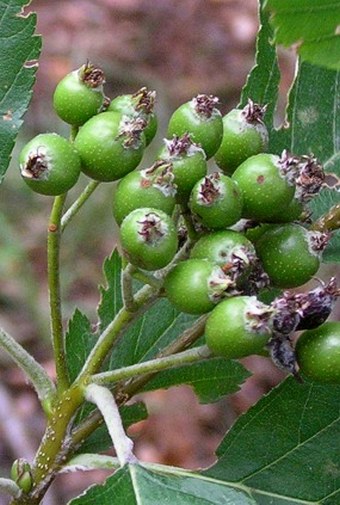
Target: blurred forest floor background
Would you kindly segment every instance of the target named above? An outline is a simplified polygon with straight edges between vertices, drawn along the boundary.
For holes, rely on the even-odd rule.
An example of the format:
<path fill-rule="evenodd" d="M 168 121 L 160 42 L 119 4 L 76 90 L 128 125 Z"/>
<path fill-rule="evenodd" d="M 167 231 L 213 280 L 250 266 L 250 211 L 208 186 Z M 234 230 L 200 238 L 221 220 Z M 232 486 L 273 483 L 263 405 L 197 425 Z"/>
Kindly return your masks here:
<path fill-rule="evenodd" d="M 39 133 L 54 131 L 68 137 L 68 128 L 54 114 L 51 101 L 55 85 L 67 73 L 89 60 L 104 69 L 106 76 L 105 93 L 110 97 L 135 91 L 144 85 L 157 91 L 158 134 L 145 156 L 143 167 L 151 162 L 166 132 L 167 120 L 176 107 L 199 93 L 215 94 L 220 98 L 222 113 L 226 112 L 237 104 L 241 89 L 254 62 L 257 26 L 257 0 L 34 0 L 29 9 L 38 13 L 38 32 L 43 36 L 43 48 L 32 102 L 14 152 L 11 168 L 0 190 L 0 301 L 1 325 L 22 343 L 54 375 L 49 338 L 48 302 L 46 278 L 46 228 L 52 200 L 32 193 L 21 181 L 17 164 L 17 155 L 23 143 Z M 213 463 L 215 450 L 227 428 L 262 395 L 282 379 L 282 374 L 263 358 L 248 358 L 244 363 L 255 373 L 236 394 L 213 405 L 200 405 L 190 388 L 184 387 L 142 395 L 150 414 L 148 419 L 131 427 L 129 433 L 135 441 L 136 454 L 142 460 L 193 468 L 203 467 Z M 95 322 L 95 311 L 99 298 L 97 285 L 104 282 L 101 267 L 104 258 L 110 254 L 115 244 L 116 231 L 111 212 L 112 184 L 102 184 L 76 218 L 63 237 L 62 250 L 62 288 L 65 323 L 77 306 Z M 0 353 L 0 474 L 5 477 L 14 458 L 23 457 L 32 460 L 44 428 L 44 419 L 33 391 L 6 355 Z M 45 500 L 46 505 L 56 505 L 67 501 L 93 482 L 103 479 L 102 472 L 93 472 L 91 476 L 78 473 L 58 478 Z M 290 52 L 280 55 L 282 97 L 286 94 L 293 74 L 294 58 Z M 69 199 L 78 194 L 87 181 L 84 176 Z M 284 102 L 282 98 L 279 109 L 282 113 Z"/>

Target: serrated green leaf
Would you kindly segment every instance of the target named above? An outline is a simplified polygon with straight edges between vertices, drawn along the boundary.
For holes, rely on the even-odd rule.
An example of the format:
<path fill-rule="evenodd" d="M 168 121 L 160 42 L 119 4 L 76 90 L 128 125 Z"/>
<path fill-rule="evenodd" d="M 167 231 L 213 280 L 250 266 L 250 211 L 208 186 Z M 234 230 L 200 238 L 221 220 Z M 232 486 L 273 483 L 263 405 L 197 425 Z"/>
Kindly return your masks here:
<path fill-rule="evenodd" d="M 120 340 L 117 345 L 113 350 L 110 362 L 110 369 L 115 369 L 148 360 L 153 358 L 163 349 L 168 345 L 195 321 L 196 317 L 178 312 L 166 299 L 160 299 L 131 326 Z"/>
<path fill-rule="evenodd" d="M 340 386 L 336 385 L 324 386 L 310 383 L 300 384 L 289 378 L 261 400 L 237 421 L 225 438 L 217 451 L 218 462 L 204 474 L 216 479 L 241 483 L 251 489 L 257 503 L 261 505 L 306 504 L 317 503 L 321 505 L 337 503 L 335 498 L 340 488 L 339 444 L 340 438 L 340 408 L 339 404 Z M 332 496 L 335 501 L 329 501 Z"/>
<path fill-rule="evenodd" d="M 90 488 L 82 495 L 70 501 L 68 505 L 92 505 L 96 504 L 107 505 L 114 503 L 121 505 L 163 505 L 167 504 L 186 505 L 255 505 L 254 500 L 243 491 L 229 487 L 222 483 L 202 478 L 198 475 L 183 472 L 167 473 L 164 466 L 164 472 L 154 471 L 140 465 L 129 465 L 118 470 L 113 476 L 109 477 L 103 485 L 96 485 Z"/>
<path fill-rule="evenodd" d="M 72 318 L 69 322 L 68 330 L 65 337 L 66 352 L 69 374 L 70 380 L 74 381 L 81 370 L 83 365 L 97 338 L 93 334 L 91 328 L 91 324 L 87 317 L 77 309 L 76 310 Z"/>
<path fill-rule="evenodd" d="M 37 68 L 37 63 L 31 67 L 30 63 L 38 59 L 41 48 L 41 38 L 34 34 L 36 26 L 36 14 L 25 16 L 21 15 L 22 9 L 30 2 L 26 0 L 8 0 L 0 2 L 0 70 L 1 74 L 0 93 L 0 143 L 1 147 L 0 164 L 0 184 L 4 176 L 10 161 L 10 157 L 18 131 L 22 123 L 22 118 L 28 107 L 30 101 Z"/>
<path fill-rule="evenodd" d="M 340 48 L 340 37 L 337 30 L 340 22 L 340 0 L 290 0 L 265 0 L 265 8 L 272 12 L 271 21 L 274 27 L 274 39 L 276 43 L 286 46 L 290 46 L 297 43 L 300 56 L 305 60 L 316 65 L 336 70 L 340 70 L 340 60 L 339 56 Z"/>
<path fill-rule="evenodd" d="M 269 23 L 267 13 L 261 7 L 263 0 L 258 3 L 260 8 L 259 15 L 260 28 L 257 36 L 256 47 L 256 54 L 255 65 L 248 76 L 246 84 L 242 91 L 239 108 L 245 106 L 249 98 L 258 103 L 263 105 L 267 104 L 267 108 L 264 120 L 268 129 L 272 129 L 273 120 L 278 94 L 278 88 L 280 77 L 275 46 L 269 42 L 273 35 L 273 31 Z"/>
<path fill-rule="evenodd" d="M 101 298 L 98 308 L 98 314 L 100 321 L 100 331 L 104 330 L 123 306 L 121 291 L 121 259 L 117 251 L 115 249 L 111 256 L 104 261 L 103 269 L 107 285 L 105 287 L 101 286 L 100 288 Z"/>
<path fill-rule="evenodd" d="M 324 165 L 326 171 L 340 174 L 340 120 L 339 116 L 340 108 L 340 73 L 323 69 L 307 64 L 302 64 L 297 75 L 289 96 L 289 102 L 285 127 L 278 130 L 273 130 L 270 137 L 270 151 L 279 154 L 286 148 L 295 154 L 305 154 L 312 153 L 319 158 Z"/>
<path fill-rule="evenodd" d="M 217 401 L 226 395 L 236 392 L 241 384 L 251 375 L 239 362 L 228 360 L 221 358 L 213 358 L 205 361 L 171 369 L 158 374 L 156 377 L 146 384 L 143 391 L 149 391 L 182 384 L 186 384 L 192 387 L 199 398 L 201 403 L 208 403 Z"/>
<path fill-rule="evenodd" d="M 315 220 L 326 213 L 332 206 L 340 203 L 340 192 L 334 189 L 324 188 L 320 193 L 318 197 L 311 201 L 309 206 L 312 211 L 313 220 Z M 336 263 L 340 262 L 340 230 L 336 230 L 338 231 L 333 232 L 333 235 L 324 252 L 322 258 L 324 263 Z"/>
<path fill-rule="evenodd" d="M 93 453 L 105 451 L 112 447 L 112 440 L 107 430 L 105 423 L 103 423 L 87 438 L 77 452 L 78 454 L 83 453 Z M 120 412 L 125 430 L 131 425 L 147 418 L 148 414 L 145 406 L 143 402 L 138 402 L 131 405 L 121 407 Z M 78 418 L 77 422 L 87 417 L 87 416 L 93 409 L 92 405 L 86 404 L 83 408 Z"/>

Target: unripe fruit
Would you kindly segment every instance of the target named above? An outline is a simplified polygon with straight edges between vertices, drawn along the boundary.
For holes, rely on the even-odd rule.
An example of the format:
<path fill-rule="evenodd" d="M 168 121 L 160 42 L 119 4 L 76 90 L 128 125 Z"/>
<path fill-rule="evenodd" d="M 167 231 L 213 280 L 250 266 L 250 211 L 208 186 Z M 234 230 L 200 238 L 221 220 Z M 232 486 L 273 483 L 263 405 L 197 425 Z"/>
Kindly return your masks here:
<path fill-rule="evenodd" d="M 184 134 L 189 133 L 192 139 L 195 143 L 200 145 L 205 152 L 208 159 L 212 157 L 220 146 L 223 133 L 223 127 L 222 116 L 220 112 L 216 107 L 218 100 L 216 97 L 200 94 L 188 102 L 180 106 L 173 114 L 170 119 L 168 127 L 168 136 L 171 137 L 174 135 L 180 136 Z"/>
<path fill-rule="evenodd" d="M 173 212 L 175 204 L 176 187 L 174 183 L 174 177 L 171 163 L 161 160 L 151 167 L 140 171 L 133 171 L 120 180 L 115 191 L 113 203 L 113 213 L 117 223 L 121 224 L 122 220 L 131 212 L 135 209 L 143 207 L 152 207 L 163 211 L 169 215 Z"/>
<path fill-rule="evenodd" d="M 121 95 L 113 99 L 112 100 L 107 110 L 122 113 L 122 114 L 132 118 L 141 117 L 146 121 L 146 126 L 144 132 L 146 140 L 146 145 L 149 145 L 153 139 L 157 131 L 157 117 L 154 112 L 154 108 L 156 97 L 156 91 L 150 91 L 145 87 L 143 87 L 136 92 L 137 93 Z"/>
<path fill-rule="evenodd" d="M 230 230 L 223 230 L 202 236 L 195 244 L 189 257 L 194 258 L 206 259 L 211 262 L 220 266 L 224 272 L 229 274 L 236 280 L 238 285 L 244 281 L 250 273 L 253 265 L 256 260 L 256 253 L 253 245 L 243 234 Z"/>
<path fill-rule="evenodd" d="M 327 322 L 315 329 L 306 331 L 302 333 L 297 342 L 295 350 L 300 369 L 302 374 L 311 380 L 322 383 L 331 383 L 340 384 L 340 322 Z"/>
<path fill-rule="evenodd" d="M 191 211 L 202 225 L 210 229 L 223 229 L 236 223 L 241 218 L 242 208 L 242 197 L 237 184 L 230 178 L 217 172 L 214 172 L 197 182 L 194 187 L 191 194 L 189 204 Z"/>
<path fill-rule="evenodd" d="M 243 206 L 242 217 L 261 222 L 272 222 L 279 213 L 284 213 L 294 197 L 295 189 L 294 183 L 296 171 L 295 158 L 291 164 L 291 159 L 285 152 L 281 158 L 275 155 L 262 153 L 251 157 L 242 163 L 236 170 L 232 176 L 232 179 L 237 182 L 243 197 Z"/>
<path fill-rule="evenodd" d="M 80 175 L 80 159 L 77 152 L 69 141 L 62 137 L 54 133 L 38 135 L 25 145 L 20 154 L 19 159 L 21 175 L 28 186 L 37 193 L 55 196 L 65 193 L 75 185 Z"/>
<path fill-rule="evenodd" d="M 250 297 L 246 296 L 237 296 L 223 301 L 216 306 L 208 317 L 205 330 L 206 342 L 210 350 L 215 354 L 231 359 L 241 358 L 253 354 L 261 354 L 272 333 L 271 320 L 273 311 L 270 307 L 258 301 L 254 296 Z"/>
<path fill-rule="evenodd" d="M 214 307 L 219 300 L 226 296 L 230 296 L 236 292 L 234 281 L 223 272 L 221 268 L 208 261 L 200 259 L 190 259 L 178 263 L 169 273 L 165 279 L 164 288 L 169 301 L 180 311 L 192 314 L 200 314 L 208 312 Z"/>
<path fill-rule="evenodd" d="M 263 234 L 256 244 L 256 250 L 265 271 L 268 274 L 273 285 L 280 288 L 291 288 L 303 285 L 313 277 L 319 268 L 321 253 L 326 246 L 330 235 L 317 232 L 308 231 L 300 225 L 294 224 L 286 224 L 273 227 Z"/>
<path fill-rule="evenodd" d="M 178 242 L 176 229 L 170 217 L 160 210 L 151 208 L 141 208 L 133 211 L 123 220 L 120 230 L 121 243 L 124 253 L 131 264 L 146 270 L 154 271 L 165 267 L 173 258 L 177 250 Z"/>
<path fill-rule="evenodd" d="M 93 116 L 100 112 L 104 102 L 103 85 L 105 78 L 101 69 L 95 68 L 89 62 L 78 69 L 68 74 L 58 83 L 53 96 L 53 105 L 57 115 L 67 123 L 76 126 L 80 126 Z"/>
<path fill-rule="evenodd" d="M 206 156 L 204 150 L 192 141 L 190 135 L 186 133 L 180 137 L 174 136 L 172 140 L 164 140 L 165 145 L 158 154 L 158 157 L 171 162 L 173 168 L 174 182 L 177 188 L 176 199 L 178 203 L 186 203 L 190 196 L 191 191 L 197 181 L 206 175 L 207 169 Z"/>
<path fill-rule="evenodd" d="M 136 168 L 142 159 L 145 147 L 145 137 L 143 132 L 146 125 L 145 121 L 141 118 L 131 119 L 122 115 L 118 112 L 104 112 L 93 117 L 82 126 L 75 140 L 74 144 L 80 155 L 82 162 L 82 171 L 87 175 L 95 180 L 106 182 L 114 181 L 119 179 Z"/>
<path fill-rule="evenodd" d="M 233 109 L 223 117 L 223 136 L 221 144 L 215 155 L 215 159 L 216 163 L 227 175 L 231 175 L 241 163 L 250 157 L 266 150 L 268 143 L 268 132 L 266 127 L 262 120 L 265 112 L 265 107 L 262 107 L 249 100 L 247 106 L 242 109 Z"/>

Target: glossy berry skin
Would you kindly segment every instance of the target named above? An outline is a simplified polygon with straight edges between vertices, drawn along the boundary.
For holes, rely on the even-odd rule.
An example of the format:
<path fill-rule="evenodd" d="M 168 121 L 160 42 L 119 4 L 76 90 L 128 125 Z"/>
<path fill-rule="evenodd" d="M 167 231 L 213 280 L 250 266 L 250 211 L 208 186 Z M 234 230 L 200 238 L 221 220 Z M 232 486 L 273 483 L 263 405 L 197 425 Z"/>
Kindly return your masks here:
<path fill-rule="evenodd" d="M 99 113 L 104 102 L 104 98 L 102 82 L 96 87 L 92 87 L 86 84 L 82 78 L 82 76 L 85 65 L 78 69 L 68 74 L 58 83 L 53 96 L 53 106 L 58 116 L 67 123 L 76 126 L 80 126 L 93 116 Z"/>
<path fill-rule="evenodd" d="M 21 175 L 27 185 L 34 191 L 41 194 L 55 196 L 65 193 L 75 185 L 80 175 L 80 159 L 77 152 L 69 141 L 62 137 L 53 133 L 38 135 L 25 145 L 20 154 L 19 159 Z"/>
<path fill-rule="evenodd" d="M 93 117 L 82 126 L 75 140 L 74 144 L 82 160 L 82 171 L 91 178 L 98 181 L 107 182 L 114 181 L 119 179 L 136 168 L 142 159 L 145 147 L 145 138 L 143 132 L 137 133 L 135 138 L 129 146 L 128 138 L 122 134 L 125 122 L 121 113 L 115 112 L 103 112 Z"/>
<path fill-rule="evenodd" d="M 310 232 L 301 226 L 296 224 L 286 224 L 273 227 L 263 234 L 256 244 L 256 251 L 265 271 L 269 276 L 273 286 L 280 288 L 291 288 L 303 285 L 311 279 L 316 273 L 320 264 L 320 255 L 312 250 L 310 242 Z"/>
<path fill-rule="evenodd" d="M 133 211 L 123 220 L 120 229 L 121 244 L 125 255 L 131 264 L 146 270 L 152 271 L 160 269 L 166 266 L 173 258 L 177 250 L 178 243 L 177 236 L 177 232 L 173 222 L 169 216 L 160 210 L 152 208 L 141 208 Z"/>
<path fill-rule="evenodd" d="M 222 174 L 216 172 L 205 177 L 196 183 L 191 193 L 189 204 L 191 211 L 202 225 L 209 229 L 223 229 L 234 224 L 241 218 L 242 208 L 242 196 L 237 184 L 230 178 Z"/>
<path fill-rule="evenodd" d="M 241 296 L 236 296 L 222 301 L 212 311 L 207 320 L 205 329 L 206 343 L 210 350 L 215 354 L 230 359 L 238 359 L 253 354 L 263 354 L 263 349 L 271 335 L 270 320 L 267 315 L 264 321 L 256 328 L 256 316 L 252 322 L 248 315 L 252 310 L 266 314 L 268 307 L 257 301 L 255 297 Z"/>
<path fill-rule="evenodd" d="M 241 163 L 250 157 L 265 151 L 268 144 L 268 132 L 266 126 L 261 122 L 248 122 L 242 109 L 233 109 L 223 117 L 223 136 L 221 144 L 215 155 L 215 162 L 227 175 L 231 175 Z"/>
<path fill-rule="evenodd" d="M 294 185 L 291 185 L 285 177 L 280 174 L 279 163 L 279 157 L 271 154 L 262 153 L 249 158 L 238 167 L 232 176 L 232 179 L 237 182 L 243 197 L 243 206 L 242 217 L 261 222 L 271 222 L 278 213 L 284 213 L 292 200 L 294 195 L 295 189 Z"/>
<path fill-rule="evenodd" d="M 146 140 L 146 145 L 149 145 L 155 136 L 157 131 L 158 123 L 156 114 L 153 111 L 147 114 L 143 114 L 143 112 L 136 109 L 136 106 L 138 106 L 138 92 L 135 94 L 127 94 L 118 96 L 111 100 L 111 102 L 107 110 L 110 111 L 119 112 L 123 114 L 131 117 L 135 117 L 141 115 L 146 119 L 147 125 L 144 132 Z"/>
<path fill-rule="evenodd" d="M 215 267 L 211 262 L 200 259 L 190 259 L 178 263 L 169 273 L 165 279 L 164 287 L 166 295 L 171 303 L 180 311 L 191 314 L 202 314 L 208 312 L 214 307 L 216 302 L 213 301 L 209 295 L 209 288 L 208 283 Z"/>
<path fill-rule="evenodd" d="M 158 157 L 162 159 L 167 160 L 172 163 L 174 176 L 174 182 L 177 186 L 176 201 L 179 203 L 185 203 L 189 200 L 190 194 L 196 182 L 205 176 L 207 172 L 207 167 L 206 156 L 203 149 L 190 141 L 186 143 L 186 147 L 182 150 L 172 150 L 171 145 L 175 142 L 166 140 L 166 145 L 162 148 L 158 154 Z"/>
<path fill-rule="evenodd" d="M 175 135 L 181 136 L 186 133 L 190 134 L 192 139 L 195 143 L 200 145 L 205 152 L 208 160 L 214 155 L 221 144 L 223 132 L 223 127 L 222 116 L 220 112 L 216 107 L 212 108 L 211 113 L 205 114 L 197 111 L 196 98 L 204 95 L 199 95 L 197 97 L 179 107 L 171 116 L 168 127 L 168 137 Z"/>
<path fill-rule="evenodd" d="M 113 213 L 116 221 L 119 225 L 127 215 L 135 209 L 143 207 L 152 207 L 161 210 L 170 216 L 174 210 L 175 202 L 175 193 L 170 191 L 166 192 L 162 191 L 160 187 L 152 183 L 148 178 L 143 175 L 145 171 L 133 171 L 120 180 L 115 191 L 113 201 Z"/>
<path fill-rule="evenodd" d="M 298 340 L 295 348 L 297 359 L 302 375 L 313 381 L 321 383 L 331 383 L 340 384 L 340 322 L 327 322 L 315 329 L 306 331 L 302 333 Z"/>

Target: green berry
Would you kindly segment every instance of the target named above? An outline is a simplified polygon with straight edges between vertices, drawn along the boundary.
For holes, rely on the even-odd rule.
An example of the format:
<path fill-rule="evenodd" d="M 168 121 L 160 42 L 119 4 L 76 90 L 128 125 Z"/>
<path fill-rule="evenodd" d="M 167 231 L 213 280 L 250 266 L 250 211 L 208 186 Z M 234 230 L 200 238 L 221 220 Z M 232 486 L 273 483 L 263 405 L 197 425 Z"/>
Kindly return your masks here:
<path fill-rule="evenodd" d="M 189 205 L 192 212 L 201 224 L 205 227 L 211 229 L 223 229 L 234 224 L 241 218 L 242 208 L 242 196 L 237 184 L 230 178 L 217 172 L 208 175 L 196 183 L 192 191 L 190 198 Z"/>
<path fill-rule="evenodd" d="M 238 359 L 253 354 L 261 354 L 272 333 L 272 309 L 268 306 L 259 301 L 253 296 L 236 296 L 223 301 L 214 308 L 207 320 L 205 330 L 206 342 L 210 350 L 216 355 L 231 359 Z"/>
<path fill-rule="evenodd" d="M 108 108 L 109 111 L 121 112 L 122 114 L 132 118 L 141 117 L 147 122 L 144 132 L 146 140 L 146 145 L 149 145 L 155 136 L 157 131 L 158 122 L 157 121 L 157 117 L 154 112 L 154 108 L 156 97 L 156 91 L 150 91 L 145 87 L 143 87 L 136 92 L 137 93 L 121 95 L 112 100 Z"/>
<path fill-rule="evenodd" d="M 210 311 L 222 297 L 229 296 L 234 292 L 235 284 L 233 280 L 224 274 L 221 268 L 208 261 L 200 259 L 190 259 L 178 263 L 169 273 L 165 279 L 164 287 L 166 295 L 171 303 L 180 311 L 191 314 L 202 314 Z"/>
<path fill-rule="evenodd" d="M 123 221 L 121 225 L 120 232 L 121 244 L 125 255 L 131 264 L 146 270 L 154 271 L 165 267 L 173 258 L 177 250 L 178 243 L 177 236 L 177 232 L 173 222 L 169 216 L 160 210 L 152 208 L 140 208 L 131 212 Z"/>
<path fill-rule="evenodd" d="M 262 107 L 249 100 L 247 106 L 242 109 L 233 109 L 228 114 L 223 117 L 223 136 L 221 144 L 215 155 L 215 160 L 217 164 L 226 174 L 231 175 L 241 163 L 250 157 L 265 151 L 268 144 L 268 132 L 266 127 L 262 120 L 265 112 L 265 107 Z"/>
<path fill-rule="evenodd" d="M 89 119 L 100 112 L 104 102 L 103 85 L 105 78 L 101 69 L 95 68 L 89 62 L 78 69 L 68 74 L 58 83 L 53 96 L 53 105 L 57 115 L 67 123 L 76 126 L 81 126 Z"/>
<path fill-rule="evenodd" d="M 275 155 L 263 153 L 249 158 L 238 167 L 232 176 L 232 179 L 237 182 L 243 197 L 243 206 L 242 217 L 261 222 L 271 222 L 279 214 L 284 214 L 289 206 L 294 196 L 295 190 L 294 180 L 295 182 L 296 167 L 295 162 L 291 163 L 291 159 L 284 153 L 281 158 Z"/>
<path fill-rule="evenodd" d="M 206 175 L 207 171 L 207 167 L 206 156 L 203 150 L 197 144 L 193 143 L 189 134 L 186 133 L 179 137 L 175 135 L 172 140 L 164 140 L 165 145 L 158 154 L 158 157 L 171 162 L 173 168 L 174 182 L 177 188 L 176 199 L 178 203 L 186 203 L 189 199 L 192 189 L 196 182 Z"/>
<path fill-rule="evenodd" d="M 118 112 L 104 112 L 93 117 L 82 126 L 75 140 L 75 146 L 78 151 L 82 161 L 82 171 L 92 179 L 104 182 L 114 181 L 119 179 L 136 168 L 142 159 L 145 147 L 145 137 L 143 132 L 146 124 L 142 118 L 130 119 Z"/>
<path fill-rule="evenodd" d="M 231 230 L 224 230 L 204 235 L 196 242 L 191 252 L 190 257 L 195 258 L 205 259 L 220 266 L 226 273 L 234 273 L 237 277 L 241 276 L 241 280 L 244 280 L 251 271 L 252 265 L 255 260 L 256 254 L 253 244 L 242 234 Z"/>
<path fill-rule="evenodd" d="M 139 171 L 133 171 L 120 180 L 115 191 L 113 203 L 113 213 L 117 223 L 121 224 L 122 221 L 132 210 L 143 207 L 153 207 L 171 215 L 174 209 L 175 204 L 176 186 L 174 183 L 174 175 L 172 169 L 172 164 L 160 159 L 152 167 Z"/>
<path fill-rule="evenodd" d="M 256 250 L 265 271 L 268 275 L 273 285 L 280 288 L 291 288 L 303 285 L 311 279 L 316 273 L 319 267 L 321 253 L 326 246 L 330 235 L 314 231 L 309 231 L 297 224 L 286 224 L 273 227 L 266 231 L 256 243 Z"/>
<path fill-rule="evenodd" d="M 327 322 L 317 328 L 303 332 L 297 342 L 295 350 L 301 373 L 308 378 L 313 381 L 321 383 L 331 383 L 340 384 L 340 322 Z"/>
<path fill-rule="evenodd" d="M 200 145 L 205 152 L 208 159 L 212 157 L 219 147 L 222 139 L 223 131 L 223 127 L 222 116 L 220 111 L 215 107 L 219 100 L 215 97 L 202 94 L 197 96 L 190 101 L 180 106 L 173 114 L 170 119 L 168 127 L 168 136 L 171 137 L 174 135 L 181 136 L 188 132 L 195 143 Z"/>
<path fill-rule="evenodd" d="M 69 141 L 62 137 L 53 133 L 48 134 L 40 134 L 27 143 L 20 153 L 19 159 L 21 175 L 27 185 L 34 191 L 41 194 L 55 196 L 65 193 L 75 185 L 80 175 L 80 159 L 77 152 Z"/>

